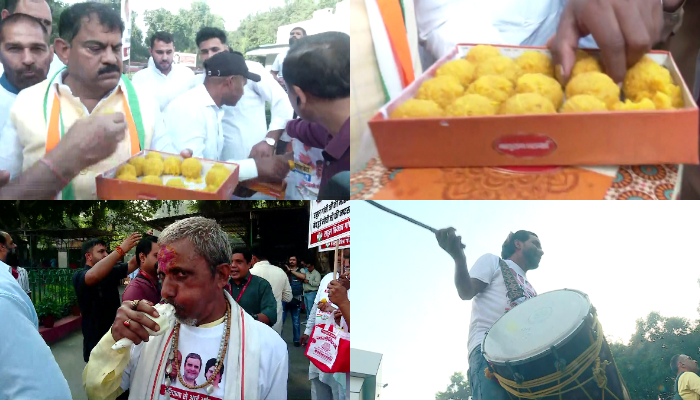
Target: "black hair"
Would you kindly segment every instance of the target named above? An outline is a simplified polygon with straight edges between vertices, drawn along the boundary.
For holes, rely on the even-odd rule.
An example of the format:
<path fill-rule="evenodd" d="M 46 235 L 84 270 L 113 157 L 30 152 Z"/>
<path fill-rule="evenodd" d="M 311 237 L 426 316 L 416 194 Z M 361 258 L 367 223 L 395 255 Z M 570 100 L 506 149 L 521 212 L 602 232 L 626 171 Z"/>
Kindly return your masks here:
<path fill-rule="evenodd" d="M 5 232 L 0 231 L 0 245 L 6 245 L 7 243 L 7 241 L 5 237 Z"/>
<path fill-rule="evenodd" d="M 268 246 L 264 243 L 257 243 L 252 246 L 250 251 L 252 256 L 254 256 L 261 260 L 268 260 L 269 262 L 269 255 L 270 257 Z"/>
<path fill-rule="evenodd" d="M 252 254 L 250 249 L 245 246 L 241 246 L 233 248 L 232 253 L 233 254 L 242 254 L 247 263 L 250 263 L 252 259 Z"/>
<path fill-rule="evenodd" d="M 293 28 L 290 32 L 290 35 L 294 30 L 298 30 L 302 31 L 303 35 L 304 38 L 305 36 L 306 38 L 307 34 L 304 28 L 298 27 Z"/>
<path fill-rule="evenodd" d="M 525 242 L 530 239 L 530 236 L 538 237 L 535 233 L 528 231 L 523 230 L 519 230 L 512 235 L 502 246 L 501 258 L 506 259 L 510 257 L 514 254 L 516 250 L 515 241 L 517 240 L 523 242 Z"/>
<path fill-rule="evenodd" d="M 84 242 L 82 246 L 83 264 L 86 264 L 87 260 L 85 254 L 91 252 L 95 246 L 100 245 L 107 247 L 107 243 L 104 240 L 100 239 L 91 239 L 85 242 Z"/>
<path fill-rule="evenodd" d="M 220 39 L 222 44 L 226 44 L 226 33 L 222 30 L 218 28 L 212 27 L 203 27 L 198 31 L 196 35 L 196 39 L 195 39 L 197 47 L 203 42 L 211 39 L 216 38 Z"/>
<path fill-rule="evenodd" d="M 161 41 L 167 44 L 173 43 L 174 39 L 172 34 L 168 32 L 162 31 L 160 31 L 153 34 L 150 40 L 150 46 L 152 49 L 154 45 L 156 40 Z"/>
<path fill-rule="evenodd" d="M 152 251 L 153 245 L 157 243 L 157 238 L 153 236 L 145 235 L 138 243 L 136 246 L 135 254 L 137 266 L 141 267 L 139 254 L 143 254 L 147 257 L 150 252 Z"/>
<path fill-rule="evenodd" d="M 194 358 L 199 360 L 200 362 L 200 367 L 202 363 L 202 361 L 201 356 L 195 353 L 189 353 L 185 359 L 183 366 L 183 368 L 189 358 Z"/>
<path fill-rule="evenodd" d="M 327 32 L 301 38 L 290 49 L 283 63 L 284 79 L 288 87 L 295 86 L 316 97 L 331 100 L 350 97 L 350 36 L 340 32 Z"/>
<path fill-rule="evenodd" d="M 678 362 L 681 355 L 679 354 L 677 354 L 673 356 L 670 361 L 670 367 L 672 372 L 674 376 L 677 376 L 679 371 L 678 370 Z"/>
<path fill-rule="evenodd" d="M 205 375 L 206 377 L 206 373 L 212 366 L 216 366 L 217 362 L 216 363 L 216 358 L 212 358 L 208 360 L 205 367 Z M 224 365 L 222 364 L 219 374 L 223 375 L 224 371 Z"/>
<path fill-rule="evenodd" d="M 43 33 L 44 41 L 48 44 L 49 37 L 48 30 L 40 20 L 32 16 L 19 13 L 15 13 L 17 14 L 12 14 L 5 19 L 0 22 L 0 42 L 4 42 L 4 31 L 5 27 L 9 25 L 13 25 L 17 23 L 26 22 L 30 24 L 34 24 L 40 26 L 42 33 Z"/>
<path fill-rule="evenodd" d="M 90 20 L 93 16 L 98 18 L 99 23 L 110 31 L 119 30 L 122 35 L 126 27 L 120 15 L 109 6 L 105 4 L 93 2 L 82 2 L 73 5 L 63 11 L 60 16 L 58 27 L 59 33 L 59 37 L 69 43 L 72 43 L 73 39 L 78 35 L 82 26 L 84 17 Z"/>

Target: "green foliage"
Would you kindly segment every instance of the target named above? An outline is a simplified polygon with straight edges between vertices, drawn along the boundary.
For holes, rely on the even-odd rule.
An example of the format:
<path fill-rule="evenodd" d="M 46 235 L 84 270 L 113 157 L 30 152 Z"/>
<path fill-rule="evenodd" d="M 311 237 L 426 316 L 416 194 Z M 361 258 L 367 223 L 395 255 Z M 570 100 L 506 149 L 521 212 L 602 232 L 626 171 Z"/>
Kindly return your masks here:
<path fill-rule="evenodd" d="M 450 383 L 444 392 L 438 392 L 436 395 L 436 400 L 470 400 L 471 392 L 468 380 L 462 372 L 455 372 L 450 378 Z"/>
<path fill-rule="evenodd" d="M 700 329 L 697 322 L 691 322 L 684 318 L 674 317 L 664 317 L 656 312 L 652 312 L 644 319 L 637 320 L 637 328 L 628 345 L 613 342 L 610 346 L 618 368 L 630 391 L 632 398 L 650 400 L 672 398 L 673 394 L 675 379 L 671 372 L 669 361 L 674 354 L 686 354 L 693 358 L 697 358 L 700 347 Z"/>
<path fill-rule="evenodd" d="M 130 56 L 131 60 L 145 62 L 147 61 L 150 55 L 147 44 L 142 31 L 139 26 L 135 22 L 138 15 L 135 11 L 131 11 L 132 30 L 131 31 L 131 52 Z"/>
<path fill-rule="evenodd" d="M 285 6 L 269 8 L 270 11 L 260 12 L 246 16 L 241 22 L 237 30 L 233 32 L 229 32 L 228 36 L 230 47 L 245 54 L 247 51 L 265 44 L 272 44 L 276 42 L 278 27 L 311 19 L 314 11 L 326 8 L 333 8 L 341 0 L 287 0 Z"/>
<path fill-rule="evenodd" d="M 214 27 L 225 29 L 224 20 L 220 15 L 212 14 L 210 8 L 205 1 L 194 1 L 189 9 L 180 9 L 176 15 L 165 9 L 149 10 L 143 16 L 148 30 L 145 35 L 139 30 L 132 26 L 132 58 L 137 61 L 146 61 L 149 56 L 147 51 L 150 36 L 157 31 L 165 31 L 173 33 L 176 51 L 181 52 L 196 53 L 197 49 L 195 41 L 196 33 L 203 27 Z M 272 44 L 276 42 L 277 28 L 281 26 L 310 19 L 314 11 L 326 8 L 333 8 L 341 0 L 287 0 L 284 6 L 271 8 L 267 11 L 257 13 L 249 15 L 242 20 L 237 30 L 227 32 L 228 43 L 231 48 L 244 54 L 249 50 L 265 44 Z M 141 49 L 146 49 L 145 55 Z"/>
<path fill-rule="evenodd" d="M 193 213 L 212 214 L 222 212 L 237 210 L 243 210 L 251 208 L 274 208 L 297 207 L 306 205 L 304 201 L 271 201 L 259 200 L 257 201 L 193 201 L 188 204 L 188 211 Z"/>
<path fill-rule="evenodd" d="M 166 206 L 168 212 L 181 206 L 181 201 L 74 201 L 70 202 L 40 201 L 7 201 L 0 203 L 0 230 L 12 231 L 18 229 L 55 229 L 84 228 L 91 227 L 112 232 L 117 235 L 111 239 L 110 247 L 114 247 L 123 241 L 128 234 L 135 232 L 145 233 L 149 229 L 145 222 L 153 217 L 160 207 Z"/>
<path fill-rule="evenodd" d="M 52 298 L 47 298 L 38 302 L 35 306 L 38 318 L 40 319 L 47 316 L 53 316 L 57 318 L 61 317 L 64 310 L 64 305 L 58 301 Z"/>
<path fill-rule="evenodd" d="M 173 35 L 176 52 L 196 53 L 197 49 L 195 41 L 196 33 L 203 27 L 216 27 L 224 30 L 224 20 L 220 15 L 212 14 L 209 5 L 204 1 L 193 1 L 189 10 L 180 9 L 176 15 L 162 8 L 154 10 L 147 10 L 144 15 L 144 20 L 148 28 L 143 41 L 145 47 L 150 46 L 150 38 L 156 31 L 167 31 Z"/>

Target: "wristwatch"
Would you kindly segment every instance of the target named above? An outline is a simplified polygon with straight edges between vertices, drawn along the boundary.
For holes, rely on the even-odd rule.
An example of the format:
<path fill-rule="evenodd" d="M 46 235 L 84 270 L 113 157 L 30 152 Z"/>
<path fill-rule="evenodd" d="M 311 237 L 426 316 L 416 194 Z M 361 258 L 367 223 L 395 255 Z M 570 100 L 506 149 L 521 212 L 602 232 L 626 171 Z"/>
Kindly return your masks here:
<path fill-rule="evenodd" d="M 268 137 L 265 140 L 270 146 L 275 147 L 276 143 L 276 140 L 272 138 Z"/>

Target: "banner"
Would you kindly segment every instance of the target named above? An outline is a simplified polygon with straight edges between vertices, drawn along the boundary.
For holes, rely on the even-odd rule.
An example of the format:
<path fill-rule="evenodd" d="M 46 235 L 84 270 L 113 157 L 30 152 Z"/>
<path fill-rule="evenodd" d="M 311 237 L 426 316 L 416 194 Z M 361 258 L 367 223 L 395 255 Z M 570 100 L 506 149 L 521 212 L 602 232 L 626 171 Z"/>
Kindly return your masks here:
<path fill-rule="evenodd" d="M 320 246 L 319 249 L 320 252 L 333 251 L 335 250 L 335 242 L 329 242 L 325 244 Z M 343 238 L 339 239 L 340 242 L 339 249 L 345 249 L 350 248 L 350 236 L 348 236 Z"/>
<path fill-rule="evenodd" d="M 131 20 L 131 11 L 129 5 L 129 0 L 121 0 L 121 17 L 124 22 L 125 28 L 124 32 L 122 36 L 122 46 L 123 50 L 122 57 L 122 61 L 128 61 L 130 58 L 130 45 L 132 21 Z"/>
<path fill-rule="evenodd" d="M 196 68 L 196 64 L 197 56 L 196 54 L 188 53 L 182 53 L 176 52 L 173 57 L 173 64 L 179 64 L 188 67 L 192 68 Z"/>
<path fill-rule="evenodd" d="M 313 248 L 350 236 L 350 200 L 328 200 L 320 201 L 310 201 L 309 240 L 308 248 Z"/>

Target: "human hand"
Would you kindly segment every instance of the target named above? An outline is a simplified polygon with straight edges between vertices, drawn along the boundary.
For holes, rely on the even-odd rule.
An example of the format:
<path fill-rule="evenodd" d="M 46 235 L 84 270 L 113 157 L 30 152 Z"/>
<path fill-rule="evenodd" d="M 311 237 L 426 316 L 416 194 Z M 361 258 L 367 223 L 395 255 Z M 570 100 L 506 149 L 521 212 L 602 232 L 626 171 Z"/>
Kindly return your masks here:
<path fill-rule="evenodd" d="M 9 183 L 10 178 L 10 174 L 8 171 L 0 170 L 0 188 L 4 186 L 8 183 Z"/>
<path fill-rule="evenodd" d="M 124 138 L 126 134 L 127 124 L 123 112 L 105 115 L 96 115 L 76 121 L 66 133 L 53 151 L 49 152 L 46 157 L 61 171 L 66 175 L 75 176 L 82 170 L 109 157 L 115 152 L 118 145 Z"/>
<path fill-rule="evenodd" d="M 603 62 L 607 74 L 616 82 L 622 82 L 628 69 L 643 57 L 654 45 L 662 40 L 661 36 L 664 23 L 663 16 L 663 4 L 658 0 L 639 0 L 635 1 L 619 0 L 569 0 L 561 15 L 556 35 L 552 38 L 550 48 L 555 65 L 561 68 L 560 73 L 564 82 L 568 81 L 572 69 L 576 60 L 575 52 L 578 47 L 579 39 L 591 34 L 600 48 Z M 664 0 L 670 4 L 680 0 Z"/>
<path fill-rule="evenodd" d="M 158 324 L 143 313 L 146 313 L 156 318 L 160 315 L 149 301 L 143 300 L 138 303 L 137 310 L 132 310 L 132 301 L 124 301 L 117 311 L 116 317 L 111 329 L 111 333 L 115 342 L 123 338 L 129 338 L 134 344 L 138 344 L 149 339 L 149 334 L 144 327 L 147 327 L 155 332 L 160 330 Z M 128 320 L 128 326 L 123 323 Z"/>
<path fill-rule="evenodd" d="M 342 304 L 344 304 L 349 301 L 348 296 L 347 289 L 338 280 L 334 280 L 329 283 L 328 287 L 329 291 L 329 300 L 333 303 L 340 306 Z"/>
<path fill-rule="evenodd" d="M 141 240 L 142 236 L 140 233 L 132 233 L 131 235 L 124 240 L 120 246 L 121 248 L 124 252 L 128 252 Z"/>
<path fill-rule="evenodd" d="M 461 236 L 457 236 L 455 228 L 447 228 L 438 230 L 435 235 L 441 248 L 451 255 L 454 260 L 457 261 L 466 259 L 464 254 L 462 245 L 461 240 Z"/>
<path fill-rule="evenodd" d="M 309 336 L 305 334 L 301 336 L 300 340 L 300 344 L 303 346 L 305 346 L 309 338 Z"/>
<path fill-rule="evenodd" d="M 293 153 L 289 153 L 282 155 L 278 155 L 270 157 L 256 159 L 256 164 L 258 172 L 258 178 L 261 182 L 278 183 L 282 183 L 290 171 L 289 161 L 294 157 Z"/>
<path fill-rule="evenodd" d="M 255 145 L 251 150 L 249 158 L 263 158 L 272 157 L 274 154 L 275 147 L 270 145 L 264 140 Z"/>

